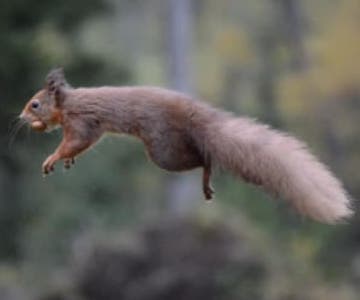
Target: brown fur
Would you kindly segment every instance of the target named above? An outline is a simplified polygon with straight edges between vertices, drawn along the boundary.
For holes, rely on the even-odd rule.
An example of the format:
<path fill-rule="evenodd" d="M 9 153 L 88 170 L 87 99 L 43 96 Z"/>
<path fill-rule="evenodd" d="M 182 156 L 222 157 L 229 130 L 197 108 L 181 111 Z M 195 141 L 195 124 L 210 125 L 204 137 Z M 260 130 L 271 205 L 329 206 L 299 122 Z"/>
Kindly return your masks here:
<path fill-rule="evenodd" d="M 122 133 L 134 135 L 143 141 L 150 158 L 161 168 L 171 171 L 182 171 L 200 167 L 204 168 L 203 187 L 205 198 L 211 199 L 213 191 L 210 186 L 211 169 L 215 164 L 250 183 L 262 186 L 265 190 L 288 200 L 302 213 L 322 222 L 333 223 L 351 215 L 348 197 L 341 184 L 324 165 L 319 162 L 306 148 L 304 144 L 292 137 L 247 118 L 238 118 L 209 106 L 199 101 L 194 101 L 184 94 L 156 87 L 126 87 L 70 88 L 61 74 L 56 70 L 49 74 L 45 89 L 37 93 L 25 107 L 22 115 L 29 123 L 42 122 L 46 130 L 58 125 L 63 127 L 63 139 L 56 151 L 43 163 L 43 172 L 48 173 L 54 169 L 54 164 L 59 160 L 63 159 L 67 168 L 74 162 L 74 158 L 95 143 L 106 132 Z M 35 98 L 41 101 L 41 109 L 34 110 L 31 106 Z"/>

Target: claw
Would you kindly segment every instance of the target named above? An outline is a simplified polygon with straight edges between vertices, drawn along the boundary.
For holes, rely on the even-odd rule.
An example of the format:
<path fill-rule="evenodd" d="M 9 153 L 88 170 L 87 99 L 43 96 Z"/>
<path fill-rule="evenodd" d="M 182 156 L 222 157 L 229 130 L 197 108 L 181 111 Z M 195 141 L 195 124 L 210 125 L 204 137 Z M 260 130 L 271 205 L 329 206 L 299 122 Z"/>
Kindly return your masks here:
<path fill-rule="evenodd" d="M 69 169 L 71 166 L 72 165 L 76 164 L 75 163 L 75 159 L 72 157 L 73 158 L 65 159 L 64 162 L 64 167 L 65 169 Z"/>
<path fill-rule="evenodd" d="M 212 187 L 208 186 L 207 185 L 204 189 L 204 193 L 206 200 L 211 200 L 213 197 L 214 191 Z"/>
<path fill-rule="evenodd" d="M 50 155 L 45 161 L 42 166 L 42 171 L 44 175 L 48 175 L 49 173 L 54 171 L 54 166 L 58 159 L 59 159 L 57 155 L 53 154 L 54 155 Z"/>

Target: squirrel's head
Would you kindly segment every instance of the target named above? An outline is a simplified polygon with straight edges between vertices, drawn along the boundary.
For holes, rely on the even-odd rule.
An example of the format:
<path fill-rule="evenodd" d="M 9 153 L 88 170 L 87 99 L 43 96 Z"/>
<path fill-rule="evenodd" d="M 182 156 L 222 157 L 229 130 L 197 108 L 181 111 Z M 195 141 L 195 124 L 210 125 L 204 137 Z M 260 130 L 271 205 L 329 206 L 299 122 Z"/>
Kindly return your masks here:
<path fill-rule="evenodd" d="M 53 69 L 47 76 L 44 88 L 37 92 L 26 104 L 20 116 L 20 118 L 28 123 L 32 129 L 39 131 L 50 131 L 60 125 L 62 120 L 61 106 L 65 96 L 65 89 L 68 85 L 65 79 L 64 74 L 62 69 Z"/>

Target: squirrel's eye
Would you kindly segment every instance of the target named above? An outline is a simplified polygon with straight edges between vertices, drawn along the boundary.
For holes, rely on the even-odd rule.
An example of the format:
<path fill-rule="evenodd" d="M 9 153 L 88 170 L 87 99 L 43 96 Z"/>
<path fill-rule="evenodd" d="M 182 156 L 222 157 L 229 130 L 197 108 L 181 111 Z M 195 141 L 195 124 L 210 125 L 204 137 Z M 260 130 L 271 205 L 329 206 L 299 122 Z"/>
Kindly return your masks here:
<path fill-rule="evenodd" d="M 40 102 L 38 100 L 34 100 L 31 104 L 31 108 L 34 109 L 38 109 L 40 106 Z"/>

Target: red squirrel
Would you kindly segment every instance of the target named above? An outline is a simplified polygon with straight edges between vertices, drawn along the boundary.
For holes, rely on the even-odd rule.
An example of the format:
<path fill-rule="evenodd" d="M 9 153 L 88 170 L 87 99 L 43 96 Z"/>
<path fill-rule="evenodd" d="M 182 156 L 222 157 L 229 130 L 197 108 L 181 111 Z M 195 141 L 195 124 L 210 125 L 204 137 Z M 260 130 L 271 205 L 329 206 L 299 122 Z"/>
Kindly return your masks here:
<path fill-rule="evenodd" d="M 73 88 L 67 83 L 62 69 L 55 69 L 48 74 L 44 88 L 35 94 L 28 102 L 20 115 L 34 130 L 49 131 L 62 126 L 63 138 L 55 152 L 46 159 L 42 166 L 43 173 L 47 174 L 54 170 L 56 161 L 63 160 L 66 168 L 70 167 L 77 156 L 96 143 L 105 132 L 132 134 L 143 142 L 152 161 L 161 168 L 170 171 L 182 171 L 203 167 L 203 191 L 206 199 L 211 199 L 214 192 L 210 185 L 211 172 L 214 165 L 226 170 L 248 182 L 262 187 L 271 194 L 288 200 L 301 213 L 321 222 L 334 223 L 351 215 L 350 199 L 339 180 L 319 161 L 308 151 L 305 144 L 287 134 L 280 132 L 247 117 L 236 117 L 231 114 L 212 107 L 204 102 L 194 100 L 185 94 L 163 88 L 142 86 L 126 87 Z"/>

